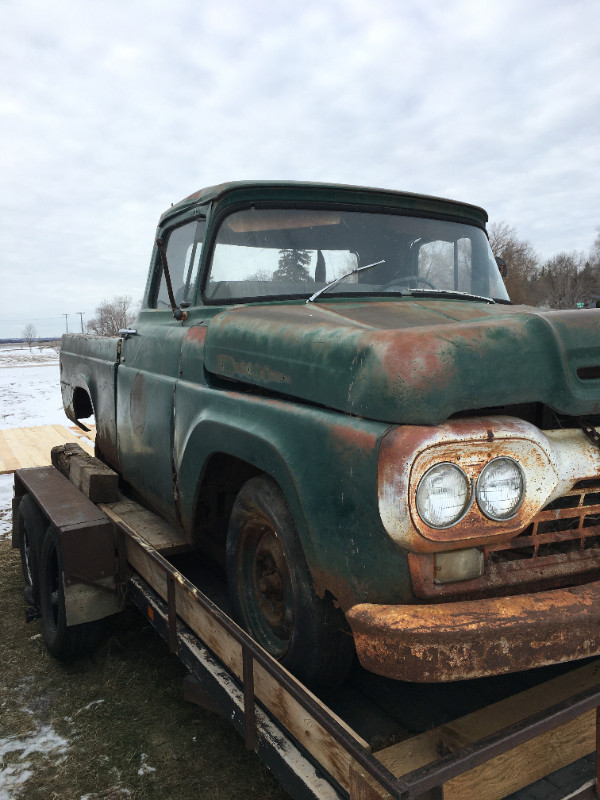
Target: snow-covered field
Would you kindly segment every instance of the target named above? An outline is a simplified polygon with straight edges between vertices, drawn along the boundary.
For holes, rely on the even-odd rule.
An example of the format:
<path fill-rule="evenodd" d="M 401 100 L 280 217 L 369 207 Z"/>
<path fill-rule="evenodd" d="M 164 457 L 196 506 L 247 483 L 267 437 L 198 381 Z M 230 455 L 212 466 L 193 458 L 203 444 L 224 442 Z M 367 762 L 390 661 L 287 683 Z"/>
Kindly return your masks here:
<path fill-rule="evenodd" d="M 29 347 L 22 345 L 5 345 L 0 348 L 0 429 L 53 424 L 71 425 L 65 415 L 62 406 L 59 377 L 58 354 L 57 350 L 51 347 Z M 0 538 L 6 536 L 10 529 L 12 486 L 12 474 L 0 475 Z"/>
<path fill-rule="evenodd" d="M 58 354 L 54 348 L 35 346 L 31 348 L 16 345 L 8 346 L 0 347 L 0 429 L 51 424 L 69 424 L 62 408 L 59 377 Z"/>

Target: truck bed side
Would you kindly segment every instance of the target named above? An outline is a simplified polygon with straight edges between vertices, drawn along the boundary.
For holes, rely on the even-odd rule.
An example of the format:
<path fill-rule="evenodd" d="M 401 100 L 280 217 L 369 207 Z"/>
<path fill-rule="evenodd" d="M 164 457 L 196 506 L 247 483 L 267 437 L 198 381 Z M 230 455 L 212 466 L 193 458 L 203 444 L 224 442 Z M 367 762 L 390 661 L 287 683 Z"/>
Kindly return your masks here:
<path fill-rule="evenodd" d="M 97 427 L 96 436 L 96 446 L 103 459 L 114 468 L 118 470 L 117 432 L 116 423 L 116 371 L 119 361 L 122 340 L 118 337 L 104 337 L 80 334 L 66 334 L 62 337 L 60 357 L 60 368 L 61 390 L 65 412 L 72 421 L 81 426 L 80 421 L 94 415 Z"/>

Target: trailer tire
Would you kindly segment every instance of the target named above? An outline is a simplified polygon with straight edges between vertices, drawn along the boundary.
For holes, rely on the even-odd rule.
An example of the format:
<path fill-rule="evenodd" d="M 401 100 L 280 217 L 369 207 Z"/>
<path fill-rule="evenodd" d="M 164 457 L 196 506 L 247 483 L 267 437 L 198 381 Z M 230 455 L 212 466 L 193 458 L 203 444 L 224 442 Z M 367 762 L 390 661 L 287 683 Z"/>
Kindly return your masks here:
<path fill-rule="evenodd" d="M 297 535 L 293 518 L 281 489 L 274 481 L 264 475 L 250 479 L 242 488 L 233 504 L 227 539 L 226 560 L 229 594 L 236 619 L 265 649 L 313 690 L 327 692 L 334 690 L 344 679 L 351 665 L 354 653 L 353 639 L 341 610 L 335 607 L 330 596 L 318 597 Z"/>
<path fill-rule="evenodd" d="M 20 501 L 17 514 L 18 537 L 22 570 L 25 583 L 24 594 L 26 601 L 32 606 L 39 607 L 39 588 L 40 554 L 45 528 L 45 521 L 36 504 L 30 494 L 25 494 Z"/>
<path fill-rule="evenodd" d="M 54 527 L 50 526 L 46 531 L 43 541 L 40 560 L 40 607 L 43 638 L 50 653 L 59 660 L 69 661 L 92 652 L 99 643 L 103 630 L 102 620 L 95 622 L 89 622 L 67 627 L 66 618 L 66 610 L 63 581 L 63 557 L 60 536 Z"/>

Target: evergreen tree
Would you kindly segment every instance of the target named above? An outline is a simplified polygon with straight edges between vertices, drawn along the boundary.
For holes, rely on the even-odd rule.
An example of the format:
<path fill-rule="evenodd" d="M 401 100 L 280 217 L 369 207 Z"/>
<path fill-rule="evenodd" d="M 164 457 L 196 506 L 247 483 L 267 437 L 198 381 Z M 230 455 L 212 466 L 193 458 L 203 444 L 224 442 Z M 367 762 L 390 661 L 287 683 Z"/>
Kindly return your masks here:
<path fill-rule="evenodd" d="M 307 267 L 311 260 L 311 254 L 306 250 L 282 249 L 279 256 L 278 267 L 273 274 L 273 280 L 292 281 L 307 281 L 311 280 Z"/>

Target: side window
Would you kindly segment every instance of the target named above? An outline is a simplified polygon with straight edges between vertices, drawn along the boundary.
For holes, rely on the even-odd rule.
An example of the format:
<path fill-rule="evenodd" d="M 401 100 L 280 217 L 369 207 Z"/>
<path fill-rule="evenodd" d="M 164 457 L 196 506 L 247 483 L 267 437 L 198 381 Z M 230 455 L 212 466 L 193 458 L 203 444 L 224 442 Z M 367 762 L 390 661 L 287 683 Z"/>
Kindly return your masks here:
<path fill-rule="evenodd" d="M 167 244 L 167 259 L 175 301 L 178 306 L 183 302 L 189 303 L 194 299 L 196 281 L 205 229 L 205 219 L 199 219 L 185 224 L 172 230 L 168 235 Z M 159 309 L 169 308 L 170 304 L 167 287 L 167 283 L 159 256 L 161 278 L 152 306 Z"/>

